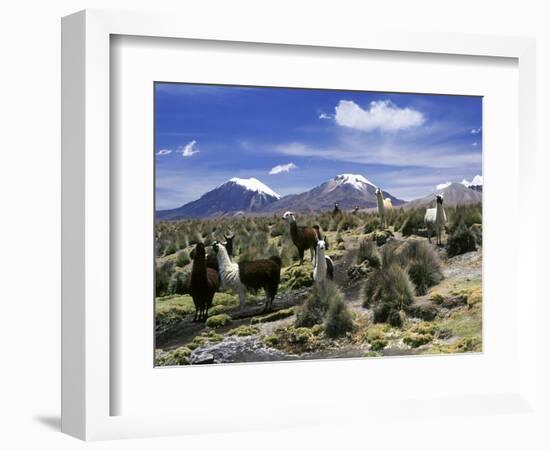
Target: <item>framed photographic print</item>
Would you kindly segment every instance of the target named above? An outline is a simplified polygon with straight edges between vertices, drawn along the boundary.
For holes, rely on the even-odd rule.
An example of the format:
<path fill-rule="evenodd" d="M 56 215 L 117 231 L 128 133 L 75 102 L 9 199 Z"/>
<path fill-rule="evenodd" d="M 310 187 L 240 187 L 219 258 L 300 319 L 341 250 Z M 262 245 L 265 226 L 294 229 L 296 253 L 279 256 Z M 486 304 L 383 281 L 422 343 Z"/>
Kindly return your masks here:
<path fill-rule="evenodd" d="M 482 96 L 468 96 L 193 84 L 156 82 L 155 88 L 155 170 L 156 222 L 155 227 L 156 365 L 176 365 L 480 352 L 482 348 Z"/>
<path fill-rule="evenodd" d="M 529 39 L 378 32 L 356 34 L 345 29 L 335 38 L 314 27 L 306 33 L 243 22 L 243 28 L 220 23 L 208 28 L 165 15 L 87 11 L 63 18 L 63 431 L 86 440 L 333 424 L 399 420 L 404 416 L 426 421 L 484 416 L 483 426 L 499 427 L 496 417 L 505 410 L 528 422 L 536 395 L 536 353 L 528 343 L 536 341 L 536 292 L 522 259 L 535 260 L 535 242 L 514 245 L 502 224 L 513 215 L 536 221 L 531 193 L 534 158 L 534 43 Z"/>

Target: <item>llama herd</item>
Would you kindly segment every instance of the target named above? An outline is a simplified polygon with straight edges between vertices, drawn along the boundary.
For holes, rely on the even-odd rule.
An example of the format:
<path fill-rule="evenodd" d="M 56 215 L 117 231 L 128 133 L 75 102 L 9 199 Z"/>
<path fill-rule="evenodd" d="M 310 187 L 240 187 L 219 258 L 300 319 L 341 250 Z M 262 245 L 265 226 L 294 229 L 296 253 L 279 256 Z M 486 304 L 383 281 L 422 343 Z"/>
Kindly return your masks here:
<path fill-rule="evenodd" d="M 247 291 L 265 290 L 264 312 L 271 310 L 281 279 L 282 259 L 276 256 L 260 260 L 233 262 L 233 242 L 235 235 L 224 235 L 225 242 L 214 241 L 212 245 L 213 253 L 207 253 L 204 243 L 197 243 L 190 255 L 193 261 L 191 273 L 188 283 L 189 292 L 193 300 L 195 311 L 194 321 L 206 321 L 215 293 L 221 289 L 229 289 L 238 295 L 240 312 L 244 310 Z M 309 249 L 313 268 L 312 277 L 315 285 L 321 285 L 334 278 L 334 264 L 330 257 L 325 254 L 329 244 L 321 234 L 319 226 L 298 226 L 294 212 L 288 211 L 281 217 L 288 222 L 291 240 L 298 250 L 300 265 L 302 265 L 305 251 Z M 436 207 L 427 209 L 424 220 L 428 231 L 428 238 L 431 243 L 431 233 L 435 231 L 437 244 L 441 245 L 441 234 L 446 221 L 442 194 L 437 194 L 436 199 Z M 391 199 L 383 199 L 382 191 L 377 187 L 376 192 L 379 218 L 383 227 L 387 228 L 387 212 L 392 209 Z M 343 214 L 336 202 L 332 215 Z M 356 214 L 360 208 L 356 207 L 351 214 Z"/>

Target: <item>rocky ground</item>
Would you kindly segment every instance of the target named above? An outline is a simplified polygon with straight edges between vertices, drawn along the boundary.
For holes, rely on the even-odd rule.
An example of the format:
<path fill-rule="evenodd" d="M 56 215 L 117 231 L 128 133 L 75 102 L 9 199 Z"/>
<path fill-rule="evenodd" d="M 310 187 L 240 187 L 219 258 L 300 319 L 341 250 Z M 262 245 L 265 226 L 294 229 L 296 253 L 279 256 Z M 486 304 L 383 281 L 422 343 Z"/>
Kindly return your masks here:
<path fill-rule="evenodd" d="M 354 331 L 341 338 L 331 340 L 324 335 L 323 327 L 301 328 L 294 326 L 296 312 L 310 292 L 306 275 L 311 271 L 310 263 L 285 269 L 281 291 L 276 297 L 272 312 L 263 314 L 263 294 L 251 295 L 244 311 L 240 313 L 235 297 L 214 307 L 214 317 L 205 324 L 191 322 L 192 314 L 187 314 L 173 320 L 157 321 L 156 344 L 156 364 L 164 365 L 276 361 L 303 359 L 388 356 L 482 351 L 482 249 L 447 259 L 444 247 L 438 248 L 445 278 L 425 295 L 417 298 L 409 309 L 403 327 L 395 328 L 385 324 L 372 324 L 372 312 L 363 307 L 363 289 L 366 273 L 355 264 L 359 243 L 365 236 L 360 234 L 342 233 L 343 242 L 334 245 L 330 252 L 335 262 L 335 282 L 342 291 L 353 316 Z M 392 239 L 403 240 L 425 238 L 414 237 L 404 238 L 396 232 Z"/>

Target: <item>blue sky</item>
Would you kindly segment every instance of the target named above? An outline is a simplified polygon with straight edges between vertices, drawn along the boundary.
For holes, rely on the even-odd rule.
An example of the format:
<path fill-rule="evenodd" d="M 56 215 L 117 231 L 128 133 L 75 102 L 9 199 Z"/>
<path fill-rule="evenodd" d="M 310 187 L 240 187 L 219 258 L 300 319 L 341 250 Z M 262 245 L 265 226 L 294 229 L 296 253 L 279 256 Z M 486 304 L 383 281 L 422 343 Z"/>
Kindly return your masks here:
<path fill-rule="evenodd" d="M 359 173 L 396 197 L 408 200 L 424 196 L 434 191 L 436 185 L 444 182 L 468 180 L 481 173 L 482 157 L 482 98 L 477 97 L 303 89 L 245 87 L 158 83 L 155 87 L 156 108 L 155 115 L 156 195 L 157 209 L 174 208 L 197 198 L 233 177 L 257 178 L 281 195 L 304 192 L 341 173 Z"/>

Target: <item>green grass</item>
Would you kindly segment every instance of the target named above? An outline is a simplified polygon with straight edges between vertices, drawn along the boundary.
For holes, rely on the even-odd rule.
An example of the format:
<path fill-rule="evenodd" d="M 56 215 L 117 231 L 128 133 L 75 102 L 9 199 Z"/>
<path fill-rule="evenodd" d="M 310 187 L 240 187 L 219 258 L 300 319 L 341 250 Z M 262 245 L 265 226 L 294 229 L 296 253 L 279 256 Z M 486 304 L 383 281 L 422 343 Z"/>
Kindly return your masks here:
<path fill-rule="evenodd" d="M 206 326 L 210 327 L 211 328 L 217 328 L 222 327 L 229 324 L 231 322 L 231 318 L 232 317 L 227 314 L 217 314 L 219 315 L 210 316 L 206 321 Z"/>
<path fill-rule="evenodd" d="M 292 316 L 295 312 L 294 308 L 289 308 L 285 309 L 282 309 L 260 317 L 255 317 L 251 320 L 251 324 L 255 324 L 271 322 L 276 321 Z"/>

